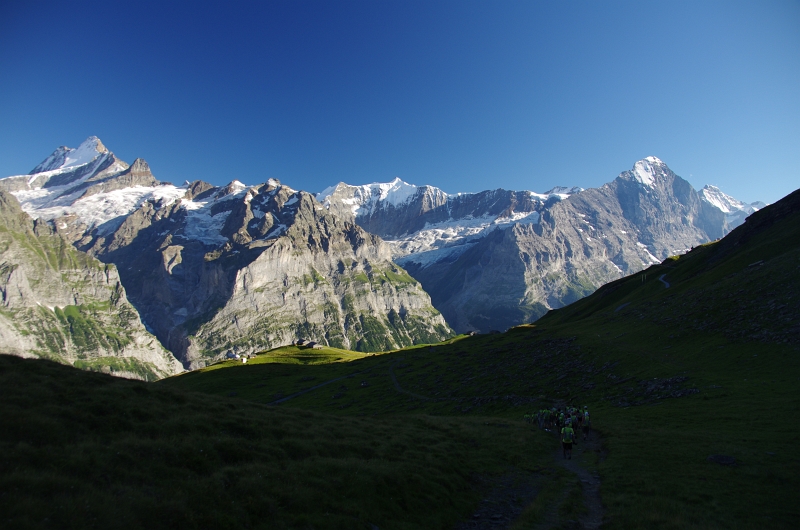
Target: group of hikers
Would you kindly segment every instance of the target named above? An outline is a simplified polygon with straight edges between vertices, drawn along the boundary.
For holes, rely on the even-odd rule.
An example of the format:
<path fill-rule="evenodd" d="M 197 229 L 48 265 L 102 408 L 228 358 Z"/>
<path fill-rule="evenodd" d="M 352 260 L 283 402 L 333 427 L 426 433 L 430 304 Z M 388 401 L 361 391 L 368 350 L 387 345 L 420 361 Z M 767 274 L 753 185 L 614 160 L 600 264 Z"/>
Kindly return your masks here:
<path fill-rule="evenodd" d="M 584 441 L 588 440 L 591 424 L 588 407 L 584 405 L 583 410 L 571 406 L 561 409 L 554 408 L 548 409 L 542 409 L 531 415 L 525 415 L 525 419 L 530 422 L 535 421 L 540 429 L 550 432 L 555 432 L 561 436 L 562 450 L 564 459 L 571 459 L 573 444 L 577 445 L 577 432 L 582 432 Z"/>

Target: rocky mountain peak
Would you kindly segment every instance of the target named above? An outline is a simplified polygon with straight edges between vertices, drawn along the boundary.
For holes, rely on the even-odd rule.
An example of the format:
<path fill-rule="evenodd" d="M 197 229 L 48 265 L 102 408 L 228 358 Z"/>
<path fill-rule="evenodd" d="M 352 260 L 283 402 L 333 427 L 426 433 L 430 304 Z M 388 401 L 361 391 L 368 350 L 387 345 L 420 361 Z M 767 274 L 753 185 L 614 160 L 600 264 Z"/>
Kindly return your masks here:
<path fill-rule="evenodd" d="M 701 199 L 716 207 L 726 214 L 732 214 L 738 211 L 742 211 L 749 215 L 767 205 L 760 201 L 749 204 L 745 203 L 730 196 L 721 191 L 718 187 L 711 185 L 706 185 L 699 191 Z"/>
<path fill-rule="evenodd" d="M 140 158 L 136 158 L 133 163 L 128 169 L 127 172 L 133 176 L 138 177 L 145 177 L 149 176 L 152 177 L 152 173 L 150 169 L 149 165 L 144 159 Z"/>
<path fill-rule="evenodd" d="M 220 198 L 229 195 L 237 193 L 247 188 L 248 187 L 238 180 L 233 180 L 227 185 L 221 188 L 215 193 L 215 197 Z"/>
<path fill-rule="evenodd" d="M 187 200 L 201 200 L 202 198 L 212 194 L 216 187 L 207 182 L 198 180 L 190 183 L 186 181 L 185 185 L 187 189 L 183 198 Z"/>
<path fill-rule="evenodd" d="M 64 146 L 59 147 L 48 157 L 31 171 L 30 175 L 47 171 L 81 166 L 94 161 L 100 156 L 110 154 L 110 152 L 96 136 L 91 136 L 74 149 Z"/>
<path fill-rule="evenodd" d="M 671 172 L 664 162 L 654 156 L 649 156 L 636 162 L 632 170 L 624 173 L 625 177 L 638 182 L 644 186 L 652 188 L 656 187 L 661 177 L 666 174 Z"/>
<path fill-rule="evenodd" d="M 564 186 L 556 186 L 543 193 L 543 195 L 548 196 L 554 195 L 561 196 L 567 196 L 576 194 L 584 191 L 584 188 L 577 186 L 570 187 Z"/>

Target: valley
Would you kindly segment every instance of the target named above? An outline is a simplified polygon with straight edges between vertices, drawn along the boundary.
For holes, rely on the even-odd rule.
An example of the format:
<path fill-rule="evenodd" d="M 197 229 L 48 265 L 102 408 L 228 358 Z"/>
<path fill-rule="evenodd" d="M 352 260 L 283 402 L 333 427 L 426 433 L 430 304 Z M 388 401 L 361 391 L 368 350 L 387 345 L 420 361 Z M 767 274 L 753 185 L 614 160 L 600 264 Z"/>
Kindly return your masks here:
<path fill-rule="evenodd" d="M 271 528 L 596 528 L 599 496 L 602 528 L 780 528 L 793 526 L 800 462 L 793 448 L 798 430 L 789 420 L 797 411 L 800 373 L 797 296 L 800 291 L 800 191 L 754 214 L 728 236 L 601 287 L 595 293 L 536 321 L 497 334 L 461 335 L 448 340 L 366 355 L 322 349 L 317 352 L 291 346 L 260 352 L 246 363 L 233 359 L 146 385 L 34 360 L 2 356 L 2 478 L 0 504 L 7 521 L 16 526 L 77 528 L 95 520 L 98 526 L 245 526 Z M 557 459 L 558 438 L 522 420 L 541 408 L 571 404 L 591 410 L 593 444 L 577 444 L 572 470 Z"/>

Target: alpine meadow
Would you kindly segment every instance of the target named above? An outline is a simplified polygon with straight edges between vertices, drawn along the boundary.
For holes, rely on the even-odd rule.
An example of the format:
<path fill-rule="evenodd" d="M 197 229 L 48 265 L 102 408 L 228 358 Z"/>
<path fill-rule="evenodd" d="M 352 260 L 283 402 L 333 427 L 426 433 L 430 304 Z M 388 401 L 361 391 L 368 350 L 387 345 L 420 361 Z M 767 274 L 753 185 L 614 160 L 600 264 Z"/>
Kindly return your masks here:
<path fill-rule="evenodd" d="M 0 3 L 0 530 L 783 530 L 800 526 L 800 190 L 800 4 L 797 0 L 609 1 L 362 0 L 172 1 L 41 0 Z"/>
<path fill-rule="evenodd" d="M 499 191 L 428 201 L 431 189 L 409 186 L 404 200 L 391 200 L 398 182 L 360 190 L 344 215 L 332 196 L 319 198 L 272 181 L 259 186 L 158 183 L 142 160 L 128 166 L 92 137 L 80 148 L 91 156 L 75 166 L 57 151 L 29 176 L 2 179 L 3 334 L 7 354 L 1 357 L 0 505 L 7 528 L 593 528 L 748 528 L 793 526 L 800 462 L 792 448 L 798 430 L 789 420 L 798 410 L 800 311 L 800 190 L 769 206 L 749 206 L 721 194 L 698 193 L 655 158 L 644 160 L 600 190 L 563 189 L 541 194 Z M 542 429 L 541 414 L 577 410 L 591 414 L 585 441 L 578 428 L 572 459 L 562 457 L 558 420 Z M 525 322 L 528 301 L 538 294 L 543 317 Z M 421 231 L 376 224 L 380 211 L 387 221 L 417 223 Z M 505 332 L 479 328 L 480 318 L 512 324 Z M 425 287 L 457 285 L 457 290 L 428 298 Z M 455 325 L 474 328 L 456 335 L 442 316 L 455 315 Z M 481 284 L 498 292 L 489 306 Z M 570 285 L 591 271 L 580 292 Z M 511 311 L 494 311 L 503 299 Z"/>

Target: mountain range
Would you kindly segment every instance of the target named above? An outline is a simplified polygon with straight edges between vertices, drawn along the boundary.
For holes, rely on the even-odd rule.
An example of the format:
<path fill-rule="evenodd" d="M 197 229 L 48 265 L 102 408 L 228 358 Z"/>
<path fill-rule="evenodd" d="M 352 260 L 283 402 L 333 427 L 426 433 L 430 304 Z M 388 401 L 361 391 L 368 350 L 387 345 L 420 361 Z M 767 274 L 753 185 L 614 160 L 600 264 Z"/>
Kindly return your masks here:
<path fill-rule="evenodd" d="M 179 186 L 157 182 L 144 159 L 130 165 L 118 159 L 93 136 L 76 149 L 59 148 L 30 174 L 0 180 L 0 187 L 17 196 L 23 208 L 81 251 L 117 267 L 123 286 L 145 325 L 189 370 L 230 353 L 249 354 L 304 338 L 339 347 L 367 351 L 383 350 L 423 342 L 436 342 L 453 334 L 418 282 L 391 261 L 390 248 L 379 238 L 327 211 L 309 193 L 292 189 L 273 179 L 253 187 L 235 181 L 221 188 L 200 181 Z"/>
<path fill-rule="evenodd" d="M 721 237 L 764 204 L 746 205 L 709 186 L 698 192 L 654 156 L 642 160 L 608 184 L 596 189 L 556 188 L 544 194 L 500 189 L 471 194 L 450 195 L 432 186 L 414 186 L 398 180 L 356 187 L 341 183 L 318 194 L 295 190 L 273 179 L 251 187 L 236 180 L 222 187 L 198 181 L 175 185 L 157 181 L 144 159 L 122 162 L 94 136 L 75 149 L 60 147 L 28 174 L 0 179 L 0 187 L 15 197 L 34 225 L 118 271 L 121 286 L 145 327 L 190 370 L 233 352 L 248 354 L 303 338 L 342 348 L 375 351 L 441 340 L 455 332 L 495 330 L 529 321 L 594 291 L 600 286 L 704 242 Z M 6 287 L 11 278 L 4 274 L 0 281 Z M 11 262 L 5 251 L 1 261 Z"/>
<path fill-rule="evenodd" d="M 450 195 L 433 186 L 413 186 L 398 180 L 355 187 L 341 182 L 316 196 L 333 212 L 384 238 L 392 246 L 394 259 L 420 281 L 436 307 L 457 332 L 501 330 L 532 320 L 589 294 L 602 285 L 708 241 L 718 239 L 743 222 L 746 216 L 762 207 L 763 203 L 746 204 L 722 193 L 719 189 L 708 185 L 698 192 L 657 158 L 649 156 L 598 189 L 558 187 L 543 194 L 499 189 L 470 194 Z"/>

